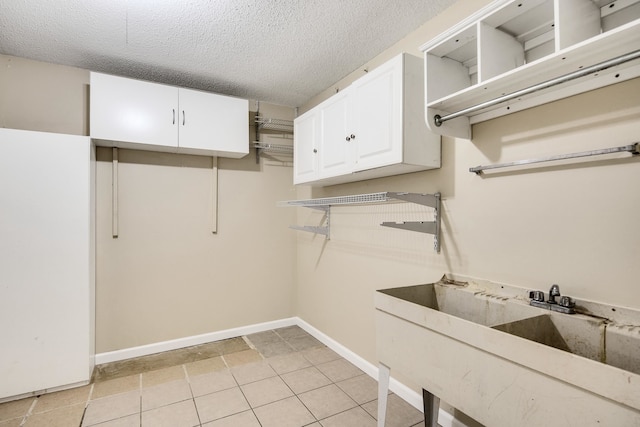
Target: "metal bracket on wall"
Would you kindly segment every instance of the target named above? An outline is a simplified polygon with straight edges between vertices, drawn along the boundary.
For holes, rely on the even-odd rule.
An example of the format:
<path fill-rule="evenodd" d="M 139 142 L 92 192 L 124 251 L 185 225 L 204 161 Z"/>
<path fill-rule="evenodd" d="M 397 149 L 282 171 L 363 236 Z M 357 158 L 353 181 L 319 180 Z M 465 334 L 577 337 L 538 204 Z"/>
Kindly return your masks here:
<path fill-rule="evenodd" d="M 433 194 L 427 194 L 400 192 L 382 192 L 376 193 L 333 197 L 279 202 L 278 207 L 304 207 L 326 211 L 325 226 L 291 226 L 292 229 L 322 234 L 330 238 L 330 210 L 331 206 L 383 203 L 394 201 L 403 201 L 430 207 L 434 209 L 434 221 L 382 222 L 381 226 L 389 227 L 430 234 L 434 234 L 434 250 L 440 253 L 440 240 L 441 196 L 440 192 Z"/>

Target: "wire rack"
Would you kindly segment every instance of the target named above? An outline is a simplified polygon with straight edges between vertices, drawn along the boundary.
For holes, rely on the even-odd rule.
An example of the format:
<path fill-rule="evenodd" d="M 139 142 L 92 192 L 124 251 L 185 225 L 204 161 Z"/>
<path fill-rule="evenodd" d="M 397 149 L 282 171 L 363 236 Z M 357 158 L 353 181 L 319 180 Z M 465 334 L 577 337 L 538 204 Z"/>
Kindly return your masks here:
<path fill-rule="evenodd" d="M 253 145 L 256 148 L 264 152 L 269 153 L 274 153 L 292 155 L 293 153 L 293 145 L 275 144 L 259 142 L 254 142 Z"/>
<path fill-rule="evenodd" d="M 288 133 L 293 133 L 293 121 L 289 120 L 273 118 L 267 118 L 259 115 L 255 117 L 255 122 L 259 129 L 267 130 L 271 130 L 283 132 Z"/>

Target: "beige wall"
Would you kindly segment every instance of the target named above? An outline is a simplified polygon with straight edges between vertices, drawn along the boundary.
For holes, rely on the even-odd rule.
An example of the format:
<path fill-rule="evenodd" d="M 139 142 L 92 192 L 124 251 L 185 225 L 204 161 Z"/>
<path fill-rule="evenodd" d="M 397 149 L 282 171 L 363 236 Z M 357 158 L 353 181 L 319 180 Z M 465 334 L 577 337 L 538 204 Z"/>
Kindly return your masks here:
<path fill-rule="evenodd" d="M 624 160 L 592 159 L 561 165 L 544 165 L 527 171 L 520 169 L 480 177 L 467 171 L 473 166 L 630 144 L 637 141 L 640 128 L 640 78 L 479 124 L 473 127 L 473 141 L 442 138 L 442 169 L 320 189 L 298 188 L 300 198 L 367 193 L 381 191 L 441 192 L 443 197 L 442 253 L 433 253 L 431 236 L 379 227 L 380 221 L 421 220 L 410 205 L 375 207 L 333 208 L 331 216 L 331 240 L 298 232 L 297 261 L 297 315 L 371 362 L 376 363 L 373 293 L 376 289 L 433 282 L 446 273 L 453 273 L 547 291 L 552 283 L 558 283 L 563 293 L 574 297 L 640 308 L 640 262 L 640 227 L 635 226 L 640 208 L 640 193 L 632 186 L 640 172 L 640 158 L 632 158 L 627 154 L 612 156 Z M 380 63 L 401 51 L 418 54 L 420 45 L 481 7 L 489 1 L 462 1 L 369 63 Z M 319 95 L 301 110 L 306 110 L 363 73 L 359 70 Z M 318 225 L 320 217 L 299 207 L 298 223 Z M 425 208 L 422 218 L 427 218 L 429 210 Z"/>
<path fill-rule="evenodd" d="M 88 135 L 88 94 L 89 74 L 86 70 L 39 62 L 0 54 L 0 127 L 27 130 L 84 135 Z"/>
<path fill-rule="evenodd" d="M 276 208 L 276 201 L 295 198 L 290 165 L 276 159 L 263 159 L 258 166 L 253 151 L 242 160 L 219 159 L 217 235 L 211 232 L 213 212 L 212 193 L 212 158 L 125 150 L 119 150 L 119 238 L 112 238 L 112 178 L 111 149 L 99 148 L 97 170 L 96 351 L 100 353 L 289 317 L 293 315 L 295 234 L 286 229 L 294 220 L 295 210 Z M 74 134 L 88 134 L 88 71 L 7 56 L 0 56 L 0 127 Z M 293 118 L 293 109 L 261 104 L 260 109 L 264 115 L 280 118 Z"/>

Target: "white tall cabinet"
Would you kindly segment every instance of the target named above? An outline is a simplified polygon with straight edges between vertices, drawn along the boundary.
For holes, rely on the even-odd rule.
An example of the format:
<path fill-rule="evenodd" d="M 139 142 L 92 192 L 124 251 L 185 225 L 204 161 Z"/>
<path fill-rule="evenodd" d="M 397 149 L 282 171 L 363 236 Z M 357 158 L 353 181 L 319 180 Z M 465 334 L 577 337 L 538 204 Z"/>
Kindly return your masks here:
<path fill-rule="evenodd" d="M 95 151 L 88 137 L 5 129 L 0 129 L 0 274 L 0 402 L 28 394 L 70 387 L 88 382 L 94 365 L 94 279 L 95 275 L 94 236 L 94 197 Z"/>

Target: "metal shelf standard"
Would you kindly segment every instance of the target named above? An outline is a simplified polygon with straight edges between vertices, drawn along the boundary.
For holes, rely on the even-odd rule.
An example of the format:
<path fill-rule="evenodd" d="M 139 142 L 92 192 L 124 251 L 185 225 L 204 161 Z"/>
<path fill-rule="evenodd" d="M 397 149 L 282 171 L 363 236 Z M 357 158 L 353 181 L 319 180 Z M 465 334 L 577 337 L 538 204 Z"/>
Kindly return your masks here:
<path fill-rule="evenodd" d="M 292 229 L 325 235 L 329 240 L 330 236 L 330 211 L 331 206 L 383 203 L 394 201 L 404 201 L 434 208 L 434 221 L 382 222 L 381 226 L 425 233 L 434 235 L 434 251 L 440 252 L 441 195 L 439 192 L 434 194 L 426 194 L 402 192 L 379 192 L 366 194 L 341 196 L 301 200 L 284 201 L 278 203 L 278 207 L 305 207 L 324 211 L 326 215 L 325 224 L 321 226 L 291 226 Z"/>

